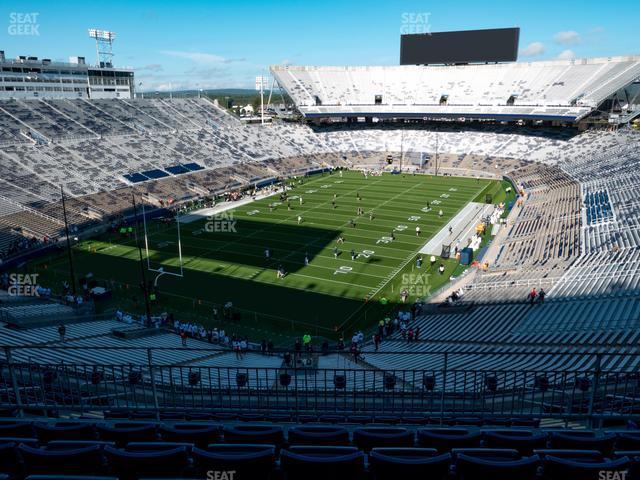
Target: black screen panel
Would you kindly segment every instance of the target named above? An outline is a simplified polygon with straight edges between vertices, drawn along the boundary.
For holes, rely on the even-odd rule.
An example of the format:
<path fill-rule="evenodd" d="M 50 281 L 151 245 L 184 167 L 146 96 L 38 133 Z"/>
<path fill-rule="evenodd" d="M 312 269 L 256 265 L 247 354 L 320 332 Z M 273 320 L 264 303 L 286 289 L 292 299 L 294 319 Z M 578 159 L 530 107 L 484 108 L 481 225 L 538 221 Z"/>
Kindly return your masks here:
<path fill-rule="evenodd" d="M 517 60 L 517 56 L 519 40 L 519 28 L 504 28 L 502 29 L 472 30 L 466 31 L 440 32 L 428 34 L 410 34 L 401 36 L 400 65 L 438 64 L 511 62 Z"/>

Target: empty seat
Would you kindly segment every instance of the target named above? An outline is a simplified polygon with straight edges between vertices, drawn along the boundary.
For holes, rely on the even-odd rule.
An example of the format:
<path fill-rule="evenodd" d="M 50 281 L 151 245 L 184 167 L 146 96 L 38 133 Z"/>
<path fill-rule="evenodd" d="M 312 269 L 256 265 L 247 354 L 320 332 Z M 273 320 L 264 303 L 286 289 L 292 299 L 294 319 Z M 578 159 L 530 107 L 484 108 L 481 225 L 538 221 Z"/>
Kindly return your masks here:
<path fill-rule="evenodd" d="M 90 423 L 72 422 L 57 422 L 53 424 L 36 423 L 34 426 L 39 439 L 44 443 L 54 440 L 95 440 L 97 437 L 95 425 Z"/>
<path fill-rule="evenodd" d="M 550 435 L 550 444 L 551 448 L 558 449 L 596 450 L 601 452 L 606 455 L 612 452 L 616 439 L 616 435 L 611 433 L 599 433 L 591 431 L 586 431 L 573 430 L 569 431 L 552 431 Z"/>
<path fill-rule="evenodd" d="M 480 446 L 481 438 L 481 432 L 477 431 L 470 431 L 466 429 L 442 428 L 427 428 L 418 430 L 418 441 L 421 447 L 434 448 L 441 452 L 447 451 L 453 448 L 471 448 Z"/>
<path fill-rule="evenodd" d="M 112 473 L 117 475 L 122 479 L 145 477 L 155 477 L 166 478 L 182 476 L 189 465 L 189 455 L 186 447 L 176 447 L 171 449 L 155 451 L 140 451 L 133 452 L 111 447 L 105 447 L 104 452 L 107 458 Z"/>
<path fill-rule="evenodd" d="M 328 423 L 341 423 L 345 422 L 345 418 L 343 415 L 329 414 L 319 415 L 318 420 L 319 422 Z"/>
<path fill-rule="evenodd" d="M 193 443 L 177 442 L 129 442 L 124 449 L 125 451 L 130 452 L 157 452 L 164 451 L 173 450 L 177 448 L 186 448 L 189 452 L 193 447 Z"/>
<path fill-rule="evenodd" d="M 238 416 L 238 420 L 246 422 L 256 422 L 263 421 L 265 418 L 263 414 L 255 413 L 243 413 L 239 415 Z"/>
<path fill-rule="evenodd" d="M 19 445 L 18 451 L 23 461 L 26 474 L 60 474 L 71 475 L 75 474 L 88 475 L 100 475 L 105 473 L 105 469 L 104 458 L 100 446 L 96 445 L 90 445 L 78 448 L 51 449 L 45 448 L 36 448 L 26 445 Z"/>
<path fill-rule="evenodd" d="M 102 448 L 109 446 L 115 447 L 115 442 L 108 441 L 94 440 L 54 440 L 47 443 L 46 447 L 48 450 L 63 449 L 71 449 L 80 448 L 93 445 L 96 445 Z"/>
<path fill-rule="evenodd" d="M 208 446 L 206 450 L 195 447 L 192 452 L 195 473 L 205 477 L 208 471 L 236 471 L 236 478 L 263 478 L 267 479 L 272 475 L 275 465 L 275 446 L 262 444 L 214 444 Z"/>
<path fill-rule="evenodd" d="M 416 448 L 373 448 L 369 455 L 369 463 L 376 480 L 411 478 L 426 478 L 437 480 L 447 478 L 452 458 L 450 453 L 438 454 L 436 449 Z"/>
<path fill-rule="evenodd" d="M 323 446 L 296 446 L 281 452 L 280 463 L 286 480 L 307 479 L 358 479 L 364 476 L 365 455 L 355 447 Z"/>
<path fill-rule="evenodd" d="M 28 476 L 25 480 L 119 480 L 115 477 L 95 476 L 89 476 L 81 475 L 83 476 L 65 475 L 32 475 Z"/>
<path fill-rule="evenodd" d="M 510 421 L 510 426 L 515 427 L 519 427 L 517 426 L 523 427 L 538 428 L 540 425 L 540 419 L 513 418 Z"/>
<path fill-rule="evenodd" d="M 616 439 L 615 444 L 615 450 L 640 450 L 640 432 L 619 432 Z"/>
<path fill-rule="evenodd" d="M 543 460 L 544 464 L 544 474 L 546 479 L 553 480 L 588 480 L 602 478 L 616 478 L 611 475 L 607 476 L 605 472 L 614 472 L 618 473 L 627 469 L 630 465 L 630 460 L 627 456 L 612 460 L 604 460 L 599 462 L 588 460 L 579 460 L 557 457 L 550 455 L 546 455 Z"/>
<path fill-rule="evenodd" d="M 415 415 L 408 415 L 402 417 L 402 423 L 409 424 L 423 425 L 427 425 L 429 422 L 429 418 L 425 416 Z"/>
<path fill-rule="evenodd" d="M 11 437 L 0 437 L 0 444 L 12 443 L 19 444 L 25 444 L 30 445 L 36 447 L 38 446 L 40 442 L 37 438 L 33 438 Z"/>
<path fill-rule="evenodd" d="M 476 458 L 481 458 L 497 460 L 515 460 L 521 458 L 520 454 L 517 449 L 499 448 L 460 448 L 452 449 L 451 453 L 455 461 L 459 455 L 464 455 Z"/>
<path fill-rule="evenodd" d="M 604 461 L 604 457 L 602 453 L 596 450 L 583 450 L 561 449 L 538 449 L 533 452 L 543 459 L 547 456 L 553 456 L 558 458 L 571 459 L 581 461 L 601 462 Z"/>
<path fill-rule="evenodd" d="M 152 441 L 157 440 L 157 424 L 120 423 L 116 423 L 112 425 L 96 425 L 100 439 L 110 441 L 114 441 L 118 447 L 121 447 L 130 441 Z"/>
<path fill-rule="evenodd" d="M 0 444 L 0 472 L 15 475 L 22 471 L 22 462 L 17 450 L 18 443 L 13 442 L 4 442 Z"/>
<path fill-rule="evenodd" d="M 130 411 L 128 410 L 108 410 L 103 413 L 104 418 L 107 419 L 129 419 L 130 417 Z"/>
<path fill-rule="evenodd" d="M 353 433 L 353 440 L 354 444 L 364 451 L 368 451 L 376 447 L 410 447 L 414 446 L 414 433 L 404 428 L 392 427 L 365 427 L 357 428 Z"/>
<path fill-rule="evenodd" d="M 530 455 L 534 449 L 546 447 L 547 437 L 546 433 L 527 430 L 511 429 L 505 429 L 503 430 L 491 430 L 483 432 L 484 441 L 486 446 L 492 448 L 515 448 L 523 455 Z"/>
<path fill-rule="evenodd" d="M 304 425 L 291 428 L 288 432 L 288 442 L 292 445 L 323 445 L 327 446 L 334 445 L 349 445 L 349 433 L 345 428 L 336 426 L 314 425 Z"/>
<path fill-rule="evenodd" d="M 460 452 L 456 457 L 456 471 L 457 475 L 460 480 L 515 480 L 513 479 L 524 480 L 535 479 L 540 461 L 537 455 L 517 459 L 485 456 L 471 456 Z"/>
<path fill-rule="evenodd" d="M 0 437 L 13 437 L 32 438 L 36 437 L 35 431 L 31 422 L 0 422 Z"/>
<path fill-rule="evenodd" d="M 372 422 L 373 421 L 373 417 L 369 415 L 349 415 L 346 420 L 350 423 L 363 424 L 367 424 Z"/>
<path fill-rule="evenodd" d="M 284 442 L 284 435 L 282 427 L 273 425 L 238 425 L 234 426 L 229 426 L 224 428 L 224 439 L 226 443 L 240 443 L 269 444 L 279 446 Z"/>
<path fill-rule="evenodd" d="M 454 425 L 459 426 L 480 426 L 483 424 L 483 420 L 481 418 L 475 417 L 459 417 L 461 418 L 456 418 L 454 421 Z"/>
<path fill-rule="evenodd" d="M 221 439 L 221 429 L 220 425 L 216 424 L 188 423 L 180 423 L 169 426 L 163 425 L 160 429 L 160 433 L 163 440 L 177 442 L 186 442 L 191 443 L 201 448 L 205 448 L 209 443 L 219 443 Z"/>

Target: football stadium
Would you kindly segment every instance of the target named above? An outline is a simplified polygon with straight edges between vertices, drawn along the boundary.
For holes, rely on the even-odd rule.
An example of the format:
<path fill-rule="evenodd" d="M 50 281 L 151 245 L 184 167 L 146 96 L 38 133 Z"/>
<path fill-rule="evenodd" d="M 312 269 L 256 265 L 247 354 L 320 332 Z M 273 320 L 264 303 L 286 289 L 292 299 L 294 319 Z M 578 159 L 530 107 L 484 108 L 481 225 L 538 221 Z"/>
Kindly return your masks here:
<path fill-rule="evenodd" d="M 166 5 L 127 5 L 119 16 L 105 13 L 105 6 L 18 4 L 0 7 L 8 24 L 0 49 L 0 479 L 362 479 L 415 478 L 475 480 L 640 479 L 640 50 L 631 44 L 640 7 L 625 1 L 626 18 L 610 19 L 606 6 L 572 5 L 576 18 L 536 25 L 532 7 L 497 13 L 487 24 L 478 5 L 466 5 L 479 21 L 449 18 L 447 7 L 372 1 L 380 11 L 359 15 L 362 5 L 335 5 L 337 15 L 293 2 L 185 2 L 180 13 Z M 208 30 L 206 18 L 237 18 L 252 7 L 262 20 L 247 20 L 242 32 L 227 24 Z M 365 18 L 379 29 L 379 36 L 359 41 Z M 561 18 L 567 5 L 545 6 Z M 338 32 L 348 18 L 352 29 Z"/>

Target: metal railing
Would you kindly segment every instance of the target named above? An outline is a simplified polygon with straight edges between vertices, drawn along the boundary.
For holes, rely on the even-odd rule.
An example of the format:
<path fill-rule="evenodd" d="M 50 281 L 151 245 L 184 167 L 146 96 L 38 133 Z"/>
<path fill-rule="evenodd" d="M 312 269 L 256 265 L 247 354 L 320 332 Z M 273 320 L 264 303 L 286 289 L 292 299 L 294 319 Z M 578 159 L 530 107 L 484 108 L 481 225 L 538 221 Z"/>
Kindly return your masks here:
<path fill-rule="evenodd" d="M 301 362 L 294 357 L 292 366 L 266 367 L 224 367 L 156 364 L 153 349 L 146 349 L 146 361 L 133 364 L 94 365 L 81 363 L 37 363 L 14 360 L 13 349 L 5 347 L 5 359 L 0 365 L 0 408 L 59 410 L 81 412 L 121 409 L 157 412 L 164 410 L 189 412 L 200 411 L 316 413 L 354 412 L 378 415 L 421 414 L 441 417 L 456 416 L 560 418 L 566 420 L 587 420 L 595 424 L 605 418 L 640 419 L 640 373 L 602 369 L 602 356 L 596 354 L 590 368 L 556 371 L 517 369 L 491 369 L 450 368 L 452 352 L 442 353 L 442 364 L 432 369 L 397 369 L 381 370 L 345 361 L 345 368 L 314 368 L 314 355 L 299 354 Z M 215 355 L 217 351 L 208 349 L 208 354 Z"/>

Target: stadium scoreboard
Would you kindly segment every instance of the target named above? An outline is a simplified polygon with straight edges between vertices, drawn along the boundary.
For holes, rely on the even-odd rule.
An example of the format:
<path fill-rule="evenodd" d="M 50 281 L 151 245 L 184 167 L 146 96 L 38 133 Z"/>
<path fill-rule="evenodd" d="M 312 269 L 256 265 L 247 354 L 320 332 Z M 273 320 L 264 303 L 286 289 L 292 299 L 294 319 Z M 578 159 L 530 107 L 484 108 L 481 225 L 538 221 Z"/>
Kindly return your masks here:
<path fill-rule="evenodd" d="M 400 65 L 451 64 L 482 63 L 512 62 L 517 60 L 520 28 L 493 29 L 426 33 L 401 35 Z"/>

